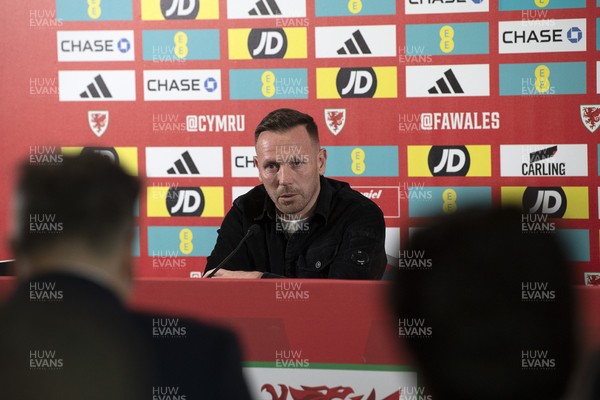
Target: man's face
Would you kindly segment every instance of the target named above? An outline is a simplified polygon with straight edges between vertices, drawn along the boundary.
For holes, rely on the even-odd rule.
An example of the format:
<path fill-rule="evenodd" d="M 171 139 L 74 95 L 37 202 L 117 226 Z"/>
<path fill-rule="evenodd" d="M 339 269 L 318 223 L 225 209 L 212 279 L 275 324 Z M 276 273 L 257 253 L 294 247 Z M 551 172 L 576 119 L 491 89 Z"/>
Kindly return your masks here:
<path fill-rule="evenodd" d="M 261 133 L 256 144 L 257 156 L 253 159 L 259 171 L 259 179 L 263 183 L 268 194 L 280 212 L 287 215 L 292 219 L 299 219 L 309 216 L 318 196 L 320 189 L 320 183 L 319 176 L 325 172 L 326 160 L 326 151 L 311 140 L 305 126 L 299 125 L 283 133 L 279 132 L 265 131 Z"/>

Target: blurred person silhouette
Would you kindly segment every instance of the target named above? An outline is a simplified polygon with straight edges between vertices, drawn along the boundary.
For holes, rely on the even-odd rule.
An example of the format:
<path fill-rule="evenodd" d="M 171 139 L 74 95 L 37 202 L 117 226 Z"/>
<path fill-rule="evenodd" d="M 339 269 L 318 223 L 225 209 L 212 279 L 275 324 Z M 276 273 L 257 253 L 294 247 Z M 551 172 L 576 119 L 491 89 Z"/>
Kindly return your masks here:
<path fill-rule="evenodd" d="M 482 210 L 475 209 L 440 218 L 429 227 L 417 230 L 410 237 L 393 284 L 392 303 L 399 324 L 398 332 L 414 359 L 421 382 L 433 399 L 491 400 L 496 399 L 563 399 L 573 385 L 573 373 L 578 357 L 575 309 L 567 261 L 555 236 L 548 232 L 523 232 L 522 227 L 522 213 L 515 209 Z M 429 328 L 424 332 L 413 329 L 416 325 Z"/>
<path fill-rule="evenodd" d="M 147 399 L 168 398 L 237 400 L 250 398 L 242 375 L 240 350 L 233 334 L 226 330 L 183 319 L 177 319 L 179 330 L 175 338 L 160 327 L 174 318 L 130 311 L 125 304 L 133 283 L 132 251 L 134 244 L 134 209 L 139 193 L 139 182 L 105 157 L 93 153 L 75 157 L 64 157 L 61 163 L 53 165 L 23 165 L 15 196 L 11 242 L 16 261 L 17 289 L 0 309 L 0 391 L 3 399 L 130 399 Z"/>

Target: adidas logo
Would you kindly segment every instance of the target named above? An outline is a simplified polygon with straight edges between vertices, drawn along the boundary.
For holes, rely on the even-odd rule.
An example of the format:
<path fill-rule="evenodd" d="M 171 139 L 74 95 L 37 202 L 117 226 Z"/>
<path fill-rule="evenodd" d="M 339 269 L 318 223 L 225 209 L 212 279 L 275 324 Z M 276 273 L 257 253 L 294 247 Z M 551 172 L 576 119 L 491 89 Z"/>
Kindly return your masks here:
<path fill-rule="evenodd" d="M 166 172 L 170 175 L 180 174 L 185 175 L 191 174 L 192 175 L 199 175 L 200 173 L 196 165 L 192 159 L 188 151 L 186 151 L 182 154 L 182 158 L 178 160 L 174 163 L 174 167 L 169 168 Z"/>
<path fill-rule="evenodd" d="M 344 42 L 344 46 L 337 50 L 338 55 L 348 55 L 371 54 L 371 51 L 366 42 L 360 30 L 356 30 L 352 35 L 352 37 Z"/>
<path fill-rule="evenodd" d="M 87 86 L 87 90 L 81 93 L 80 96 L 82 98 L 112 98 L 112 95 L 103 79 L 101 75 L 97 75 L 94 79 L 94 81 Z"/>
<path fill-rule="evenodd" d="M 428 93 L 433 94 L 453 94 L 451 93 L 459 94 L 463 94 L 464 91 L 451 68 L 444 73 L 444 77 L 441 78 L 436 81 L 436 86 L 434 86 L 428 90 Z"/>
<path fill-rule="evenodd" d="M 255 7 L 250 10 L 248 14 L 252 16 L 265 15 L 283 15 L 275 0 L 260 0 L 255 3 Z"/>

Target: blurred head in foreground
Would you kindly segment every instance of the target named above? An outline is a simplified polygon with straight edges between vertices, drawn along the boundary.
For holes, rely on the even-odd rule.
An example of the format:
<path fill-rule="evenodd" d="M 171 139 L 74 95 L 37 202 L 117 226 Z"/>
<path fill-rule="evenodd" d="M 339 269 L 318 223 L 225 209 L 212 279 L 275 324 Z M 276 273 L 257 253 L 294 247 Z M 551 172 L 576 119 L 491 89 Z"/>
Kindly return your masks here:
<path fill-rule="evenodd" d="M 134 205 L 139 193 L 139 183 L 137 178 L 128 175 L 118 166 L 105 157 L 94 153 L 87 153 L 77 157 L 65 157 L 59 165 L 23 165 L 17 185 L 13 215 L 14 219 L 11 243 L 17 263 L 17 275 L 21 282 L 44 273 L 61 271 L 79 273 L 100 281 L 122 298 L 129 292 L 132 279 L 132 250 L 134 231 Z"/>
<path fill-rule="evenodd" d="M 574 302 L 570 288 L 571 281 L 567 262 L 555 237 L 549 233 L 526 233 L 521 230 L 521 212 L 515 209 L 473 210 L 446 217 L 412 235 L 403 255 L 392 293 L 393 307 L 399 322 L 399 333 L 416 360 L 420 379 L 431 393 L 433 399 L 559 399 L 565 393 L 577 358 L 574 309 Z M 428 329 L 414 329 L 416 324 Z"/>

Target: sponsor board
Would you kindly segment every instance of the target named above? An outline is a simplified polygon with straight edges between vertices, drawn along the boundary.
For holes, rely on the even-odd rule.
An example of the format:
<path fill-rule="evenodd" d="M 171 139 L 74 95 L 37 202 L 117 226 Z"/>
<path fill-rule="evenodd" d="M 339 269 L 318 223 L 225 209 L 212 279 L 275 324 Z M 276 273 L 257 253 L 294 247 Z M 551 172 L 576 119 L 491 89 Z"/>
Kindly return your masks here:
<path fill-rule="evenodd" d="M 500 96 L 549 95 L 578 94 L 586 94 L 586 62 L 559 62 L 557 63 L 500 64 L 499 70 L 500 80 Z"/>
<path fill-rule="evenodd" d="M 114 0 L 83 1 L 81 0 L 56 0 L 56 16 L 57 20 L 68 21 L 117 21 L 132 20 L 133 14 L 132 1 Z"/>
<path fill-rule="evenodd" d="M 307 58 L 307 29 L 304 27 L 290 27 L 286 28 L 246 29 L 228 29 L 228 55 L 230 60 L 270 59 L 270 58 L 293 59 L 302 59 Z"/>
<path fill-rule="evenodd" d="M 149 177 L 223 177 L 223 147 L 146 147 L 146 176 Z"/>
<path fill-rule="evenodd" d="M 137 257 L 139 257 L 141 252 L 140 251 L 140 228 L 135 226 L 134 230 L 134 234 L 132 252 L 132 256 Z"/>
<path fill-rule="evenodd" d="M 554 233 L 562 244 L 568 261 L 577 262 L 590 262 L 590 239 L 588 230 L 580 229 L 557 229 Z"/>
<path fill-rule="evenodd" d="M 489 64 L 472 64 L 468 65 L 446 65 L 424 66 L 406 66 L 406 97 L 447 97 L 490 96 L 490 69 Z"/>
<path fill-rule="evenodd" d="M 530 145 L 500 145 L 501 169 L 501 176 L 535 177 L 550 176 L 588 176 L 587 157 L 587 145 L 583 144 L 561 144 L 557 145 L 547 144 L 534 144 Z"/>
<path fill-rule="evenodd" d="M 147 188 L 147 216 L 152 217 L 187 216 L 200 217 L 224 217 L 224 188 L 207 186 L 199 187 L 187 187 L 151 186 Z"/>
<path fill-rule="evenodd" d="M 141 6 L 142 20 L 213 20 L 219 18 L 219 0 L 141 0 Z"/>
<path fill-rule="evenodd" d="M 503 206 L 517 206 L 527 213 L 534 214 L 544 214 L 551 218 L 578 219 L 589 219 L 589 196 L 587 187 L 571 187 L 567 186 L 559 187 L 528 187 L 506 186 L 501 188 L 501 200 Z"/>
<path fill-rule="evenodd" d="M 230 98 L 233 100 L 262 100 L 271 99 L 275 100 L 284 99 L 308 99 L 308 77 L 306 69 L 299 68 L 297 69 L 267 69 L 230 70 Z"/>
<path fill-rule="evenodd" d="M 357 68 L 317 68 L 317 99 L 323 99 L 356 98 L 397 98 L 397 67 L 359 67 Z"/>
<path fill-rule="evenodd" d="M 396 25 L 371 25 L 367 26 L 351 26 L 315 27 L 315 48 L 316 58 L 377 57 L 396 57 Z"/>
<path fill-rule="evenodd" d="M 172 254 L 176 257 L 206 257 L 210 255 L 216 242 L 218 227 L 178 226 L 167 227 L 163 226 L 148 226 L 148 256 L 152 256 L 158 254 Z"/>
<path fill-rule="evenodd" d="M 559 52 L 569 52 L 586 51 L 586 18 L 581 19 L 559 19 L 549 20 L 547 26 L 542 26 L 534 24 L 527 20 L 513 21 L 503 21 L 499 22 L 499 54 L 524 53 Z"/>
<path fill-rule="evenodd" d="M 377 176 L 384 177 L 398 177 L 398 146 L 326 146 L 328 157 L 326 169 L 326 175 L 334 177 L 373 177 Z"/>
<path fill-rule="evenodd" d="M 460 13 L 489 12 L 489 4 L 488 0 L 460 0 L 456 1 L 450 0 L 443 1 L 437 0 L 405 0 L 405 12 L 407 15 L 418 14 L 439 14 Z"/>
<path fill-rule="evenodd" d="M 107 30 L 103 31 L 57 31 L 57 49 L 59 62 L 118 61 L 133 61 L 135 56 L 134 41 L 133 31 L 129 30 L 119 31 L 114 31 Z"/>
<path fill-rule="evenodd" d="M 454 187 L 411 187 L 408 192 L 408 196 L 409 217 L 413 218 L 438 216 L 442 215 L 451 214 L 459 210 L 463 210 L 473 207 L 491 207 L 492 203 L 492 192 L 491 187 Z"/>
<path fill-rule="evenodd" d="M 306 1 L 290 0 L 227 0 L 227 13 L 228 19 L 285 18 L 302 18 L 306 17 Z"/>
<path fill-rule="evenodd" d="M 232 189 L 232 202 L 240 196 L 241 196 L 247 193 L 255 187 L 253 186 L 233 186 Z"/>
<path fill-rule="evenodd" d="M 413 177 L 450 176 L 480 177 L 487 176 L 491 176 L 491 146 L 487 145 L 463 145 L 459 146 L 408 146 L 407 154 L 408 160 L 408 176 Z"/>
<path fill-rule="evenodd" d="M 556 9 L 579 8 L 586 8 L 586 0 L 538 0 L 534 1 L 512 0 L 499 0 L 499 11 L 524 10 Z"/>
<path fill-rule="evenodd" d="M 298 364 L 302 366 L 294 369 L 294 361 L 300 361 L 302 352 L 296 353 L 289 350 L 278 356 L 276 362 L 264 363 L 245 363 L 243 372 L 250 392 L 257 399 L 267 399 L 270 394 L 270 399 L 285 399 L 289 397 L 280 395 L 281 390 L 292 395 L 288 398 L 303 399 L 346 399 L 350 397 L 358 399 L 399 399 L 402 388 L 417 388 L 417 374 L 408 367 L 388 367 L 384 366 L 329 364 L 318 364 L 308 361 Z"/>
<path fill-rule="evenodd" d="M 385 249 L 387 260 L 387 264 L 396 268 L 399 264 L 400 238 L 400 228 L 390 228 L 386 227 L 385 238 Z"/>
<path fill-rule="evenodd" d="M 144 101 L 179 101 L 210 100 L 221 100 L 221 75 L 220 70 L 143 70 L 144 86 Z"/>
<path fill-rule="evenodd" d="M 245 147 L 231 146 L 231 171 L 232 177 L 247 177 L 258 178 L 259 173 L 257 168 L 254 165 L 253 159 L 256 154 L 255 147 L 253 146 L 243 146 Z"/>
<path fill-rule="evenodd" d="M 125 172 L 133 176 L 138 176 L 138 155 L 136 147 L 62 147 L 60 152 L 64 155 L 73 157 L 90 152 L 96 153 L 106 157 L 113 162 L 121 166 Z"/>
<path fill-rule="evenodd" d="M 215 29 L 210 30 L 145 30 L 142 32 L 143 44 L 143 57 L 144 61 L 174 61 L 197 60 L 220 60 L 219 34 L 219 30 Z"/>
<path fill-rule="evenodd" d="M 422 24 L 416 25 L 412 24 L 406 25 L 406 53 L 408 56 L 417 55 L 455 55 L 478 54 L 489 54 L 489 23 L 448 23 L 446 24 Z"/>
<path fill-rule="evenodd" d="M 383 213 L 385 218 L 396 218 L 400 217 L 400 198 L 399 187 L 395 186 L 352 186 L 352 188 L 371 200 L 376 203 Z"/>
<path fill-rule="evenodd" d="M 396 0 L 390 0 L 315 0 L 315 13 L 317 17 L 348 16 L 382 15 L 396 15 Z"/>
<path fill-rule="evenodd" d="M 104 71 L 58 71 L 59 97 L 59 101 L 64 102 L 70 101 L 74 102 L 107 101 L 136 101 L 135 71 L 131 70 L 106 70 Z"/>

